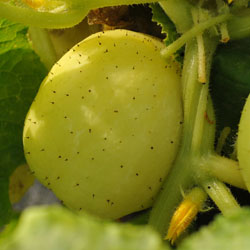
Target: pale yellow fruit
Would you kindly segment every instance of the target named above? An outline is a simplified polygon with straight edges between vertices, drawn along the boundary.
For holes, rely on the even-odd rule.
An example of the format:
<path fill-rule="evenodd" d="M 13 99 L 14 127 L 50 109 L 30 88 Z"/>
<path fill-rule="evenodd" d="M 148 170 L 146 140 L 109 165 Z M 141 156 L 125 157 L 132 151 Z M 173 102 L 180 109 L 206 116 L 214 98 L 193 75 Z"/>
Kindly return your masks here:
<path fill-rule="evenodd" d="M 31 169 L 42 183 L 53 190 L 66 206 L 79 211 L 87 211 L 102 217 L 117 218 L 150 206 L 170 168 L 178 149 L 182 120 L 182 109 L 180 87 L 179 65 L 172 60 L 167 61 L 161 57 L 160 50 L 165 46 L 160 41 L 146 35 L 124 30 L 117 30 L 94 34 L 75 46 L 58 61 L 42 84 L 26 118 L 23 137 L 26 158 Z"/>

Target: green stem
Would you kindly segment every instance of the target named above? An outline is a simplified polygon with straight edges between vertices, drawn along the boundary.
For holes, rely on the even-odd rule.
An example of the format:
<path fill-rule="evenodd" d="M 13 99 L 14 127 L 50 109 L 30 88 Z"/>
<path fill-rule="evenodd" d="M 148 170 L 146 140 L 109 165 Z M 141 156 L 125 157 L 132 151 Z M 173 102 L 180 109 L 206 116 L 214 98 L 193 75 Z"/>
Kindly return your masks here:
<path fill-rule="evenodd" d="M 194 108 L 190 107 L 190 111 L 191 119 L 188 119 L 187 114 L 187 108 L 184 108 L 184 124 L 182 144 L 176 159 L 168 176 L 163 185 L 163 190 L 160 192 L 151 212 L 149 223 L 152 226 L 164 236 L 165 236 L 174 212 L 176 208 L 183 198 L 180 190 L 186 190 L 192 187 L 194 181 L 192 177 L 193 161 L 192 156 L 190 153 L 190 143 L 192 139 L 192 120 L 194 120 L 195 114 L 195 106 L 192 107 Z M 196 43 L 197 42 L 193 41 L 187 45 L 186 49 L 183 72 L 182 77 L 182 84 L 185 90 L 184 89 L 183 95 L 186 96 L 189 92 L 190 86 L 193 90 L 197 90 L 196 89 L 195 83 L 197 83 L 197 48 Z M 190 104 L 197 99 L 190 96 L 189 100 Z M 184 100 L 184 106 L 186 103 L 185 98 Z"/>
<path fill-rule="evenodd" d="M 202 159 L 203 155 L 206 155 L 210 153 L 210 152 L 214 152 L 214 148 L 215 134 L 216 126 L 214 110 L 211 97 L 208 94 L 208 99 L 206 112 L 206 116 L 204 124 L 203 132 L 205 136 L 202 136 L 202 140 L 200 148 L 200 156 Z"/>
<path fill-rule="evenodd" d="M 173 54 L 185 44 L 193 38 L 205 31 L 207 29 L 222 22 L 224 22 L 232 18 L 232 15 L 230 14 L 223 14 L 225 15 L 220 15 L 209 19 L 206 21 L 196 25 L 188 31 L 182 35 L 182 36 L 167 47 L 164 49 L 161 52 L 164 57 L 169 57 Z"/>
<path fill-rule="evenodd" d="M 206 191 L 209 196 L 214 202 L 220 210 L 224 215 L 231 211 L 232 210 L 238 209 L 240 207 L 239 205 L 233 196 L 229 188 L 227 188 L 225 184 L 215 179 L 209 179 L 211 180 L 203 181 L 201 184 Z"/>
<path fill-rule="evenodd" d="M 205 115 L 207 107 L 208 93 L 208 84 L 205 84 L 202 88 L 200 95 L 196 116 L 194 124 L 193 135 L 192 139 L 192 143 L 191 147 L 195 153 L 199 152 L 203 136 L 203 131 L 205 120 Z"/>
<path fill-rule="evenodd" d="M 211 71 L 212 58 L 216 48 L 217 43 L 216 39 L 212 39 L 207 36 L 206 39 L 206 47 L 208 51 L 206 51 L 206 76 L 207 82 L 203 84 L 202 85 L 199 98 L 194 125 L 192 142 L 191 147 L 194 153 L 198 153 L 200 150 L 201 145 L 204 132 L 204 125 L 205 121 L 211 122 L 206 111 L 207 109 L 209 90 L 208 85 L 209 87 L 210 69 Z"/>
<path fill-rule="evenodd" d="M 221 181 L 242 189 L 247 189 L 247 188 L 243 179 L 241 175 L 239 166 L 238 162 L 218 155 L 214 153 L 206 156 L 201 159 L 199 167 L 204 171 L 208 173 L 207 175 L 215 177 Z"/>
<path fill-rule="evenodd" d="M 196 43 L 193 41 L 186 45 L 184 64 L 182 74 L 182 87 L 183 93 L 184 115 L 184 122 L 185 120 L 184 128 L 184 132 L 183 132 L 186 136 L 190 135 L 190 139 L 187 141 L 191 141 L 193 125 L 192 122 L 195 116 L 196 112 L 197 103 L 194 101 L 198 99 L 197 98 L 199 91 L 199 89 L 197 89 L 200 85 L 197 80 L 198 72 L 198 62 L 197 47 Z M 190 146 L 189 144 L 188 147 Z"/>
<path fill-rule="evenodd" d="M 230 35 L 229 37 L 227 26 L 227 23 L 223 23 L 220 25 L 221 39 L 220 41 L 223 43 L 227 43 L 230 39 Z"/>
<path fill-rule="evenodd" d="M 31 38 L 33 47 L 35 51 L 40 57 L 42 62 L 44 63 L 48 70 L 52 69 L 51 68 L 58 59 L 56 53 L 55 49 L 53 45 L 49 36 L 48 31 L 47 31 L 43 29 L 32 27 L 30 27 L 29 30 L 29 34 Z"/>
<path fill-rule="evenodd" d="M 199 159 L 199 155 L 194 154 L 191 144 L 194 133 L 193 128 L 195 121 L 196 114 L 202 86 L 197 80 L 198 62 L 198 53 L 196 40 L 193 40 L 188 43 L 186 47 L 185 57 L 182 75 L 182 80 L 184 104 L 184 121 L 183 136 L 180 150 L 169 174 L 163 186 L 163 189 L 160 193 L 153 207 L 150 218 L 149 223 L 152 226 L 164 236 L 166 232 L 176 207 L 180 202 L 182 198 L 181 189 L 186 190 L 192 187 L 195 182 L 196 175 L 193 171 L 197 169 L 197 155 Z M 214 138 L 214 125 L 203 123 L 204 129 L 204 133 L 209 133 L 209 138 L 202 139 L 201 152 L 207 152 L 211 150 Z M 205 105 L 210 115 L 212 115 L 212 110 L 211 105 Z M 208 60 L 209 64 L 212 60 Z M 207 101 L 208 96 L 206 96 Z M 210 67 L 208 67 L 209 71 Z"/>
<path fill-rule="evenodd" d="M 228 137 L 231 132 L 231 128 L 229 127 L 224 127 L 219 136 L 218 141 L 216 146 L 216 150 L 215 150 L 217 154 L 221 154 L 223 148 L 226 142 L 227 137 Z"/>
<path fill-rule="evenodd" d="M 203 33 L 196 35 L 196 37 L 198 47 L 198 78 L 199 82 L 204 83 L 206 83 L 206 61 L 204 44 L 203 37 Z M 200 21 L 200 8 L 193 8 L 192 11 L 192 15 L 194 24 L 197 25 Z"/>
<path fill-rule="evenodd" d="M 198 62 L 199 60 L 198 75 L 198 79 L 200 83 L 206 83 L 206 59 L 205 54 L 204 43 L 202 34 L 198 34 L 200 35 L 197 35 L 198 53 L 198 58 L 199 56 Z"/>
<path fill-rule="evenodd" d="M 187 153 L 182 151 L 180 151 L 170 173 L 169 174 L 167 180 L 165 181 L 161 191 L 158 195 L 157 199 L 154 205 L 150 215 L 149 224 L 155 229 L 164 237 L 166 234 L 172 218 L 172 216 L 176 208 L 183 198 L 182 195 L 182 190 L 188 190 L 193 185 L 193 181 L 190 170 L 192 168 L 191 165 L 192 163 L 188 157 L 187 159 Z"/>

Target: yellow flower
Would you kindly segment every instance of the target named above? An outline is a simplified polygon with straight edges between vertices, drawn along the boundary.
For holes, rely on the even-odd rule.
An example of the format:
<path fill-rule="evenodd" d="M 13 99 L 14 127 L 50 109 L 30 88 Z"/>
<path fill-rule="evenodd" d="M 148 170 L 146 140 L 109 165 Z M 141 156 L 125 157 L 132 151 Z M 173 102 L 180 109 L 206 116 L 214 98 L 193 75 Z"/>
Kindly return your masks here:
<path fill-rule="evenodd" d="M 180 235 L 185 231 L 201 209 L 207 197 L 206 193 L 201 189 L 199 188 L 195 188 L 191 190 L 191 191 L 184 199 L 176 210 L 171 220 L 167 235 L 165 239 L 171 241 L 172 245 Z"/>

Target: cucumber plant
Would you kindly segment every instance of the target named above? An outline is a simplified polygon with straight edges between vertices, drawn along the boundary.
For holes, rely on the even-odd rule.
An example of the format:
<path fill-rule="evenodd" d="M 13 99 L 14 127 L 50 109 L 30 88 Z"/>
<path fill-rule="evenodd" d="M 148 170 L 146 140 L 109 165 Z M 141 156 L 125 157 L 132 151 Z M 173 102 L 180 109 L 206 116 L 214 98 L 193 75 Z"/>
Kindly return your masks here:
<path fill-rule="evenodd" d="M 239 163 L 241 167 L 242 175 L 248 190 L 250 190 L 250 163 L 249 159 L 250 147 L 249 140 L 250 142 L 250 132 L 249 128 L 250 124 L 250 96 L 248 96 L 247 100 L 243 109 L 239 126 L 238 134 L 237 147 Z"/>
<path fill-rule="evenodd" d="M 247 166 L 241 159 L 248 159 L 239 153 L 240 165 L 245 164 L 241 172 L 238 162 L 221 156 L 214 151 L 215 120 L 212 102 L 209 93 L 209 83 L 212 58 L 219 42 L 226 42 L 230 39 L 238 39 L 250 35 L 250 16 L 249 1 L 207 1 L 170 0 L 158 2 L 173 22 L 181 37 L 166 47 L 151 38 L 125 31 L 114 31 L 107 33 L 94 35 L 75 47 L 55 65 L 43 83 L 26 119 L 24 131 L 24 144 L 27 161 L 37 176 L 60 196 L 69 207 L 79 210 L 83 209 L 105 217 L 115 218 L 151 205 L 157 193 L 157 198 L 153 205 L 149 223 L 164 236 L 167 232 L 172 216 L 182 199 L 182 191 L 191 193 L 207 194 L 224 214 L 240 207 L 224 182 L 244 189 L 247 185 L 242 178 L 248 179 Z M 54 8 L 49 1 L 41 1 L 41 5 L 35 6 L 32 1 L 26 1 L 21 5 L 16 5 L 11 1 L 0 2 L 0 14 L 27 23 L 49 28 L 70 26 L 80 21 L 87 13 L 89 9 L 111 5 L 146 3 L 158 1 L 137 0 L 125 1 L 121 0 L 105 1 L 76 1 L 55 1 L 63 4 L 64 8 Z M 171 58 L 178 49 L 185 45 L 184 63 L 181 74 L 182 97 L 172 93 L 178 92 L 179 76 L 178 67 Z M 21 15 L 15 17 L 17 11 L 29 14 L 29 19 Z M 156 78 L 161 82 L 155 96 L 156 85 L 153 86 Z M 180 122 L 182 123 L 182 135 L 178 149 Z M 241 139 L 248 135 L 239 137 L 239 150 L 242 151 Z M 160 192 L 160 181 L 167 175 Z M 177 237 L 180 230 L 175 228 L 178 232 L 168 233 Z M 138 181 L 144 175 L 149 177 L 142 182 Z M 141 100 L 140 105 L 130 106 L 134 103 Z M 183 121 L 181 117 L 181 103 L 183 107 Z M 108 166 L 108 170 L 103 168 L 103 161 Z M 127 165 L 131 166 L 124 175 Z M 147 106 L 155 108 L 146 111 Z M 241 125 L 243 131 L 247 126 Z M 163 65 L 167 65 L 167 69 L 163 69 Z M 166 118 L 166 112 L 171 118 Z M 139 114 L 145 116 L 140 119 Z M 84 166 L 88 171 L 83 171 Z M 243 115 L 242 125 L 245 119 Z"/>

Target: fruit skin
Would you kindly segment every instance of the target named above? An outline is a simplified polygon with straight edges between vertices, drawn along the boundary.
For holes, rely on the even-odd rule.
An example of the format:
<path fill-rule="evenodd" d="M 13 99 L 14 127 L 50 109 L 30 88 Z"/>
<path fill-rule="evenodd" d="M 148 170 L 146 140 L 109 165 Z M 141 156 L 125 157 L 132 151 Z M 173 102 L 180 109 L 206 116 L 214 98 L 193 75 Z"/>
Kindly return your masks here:
<path fill-rule="evenodd" d="M 153 38 L 142 34 L 124 30 L 115 30 L 94 34 L 75 46 L 58 61 L 42 84 L 26 118 L 23 136 L 24 149 L 27 161 L 31 169 L 43 184 L 53 190 L 57 196 L 66 206 L 79 211 L 87 211 L 98 216 L 108 218 L 118 218 L 133 212 L 150 207 L 164 179 L 168 172 L 176 154 L 181 131 L 182 117 L 182 109 L 180 87 L 179 65 L 171 60 L 167 61 L 160 56 L 160 49 L 165 48 L 161 42 Z"/>
<path fill-rule="evenodd" d="M 243 178 L 247 187 L 248 191 L 250 191 L 250 94 L 247 99 L 242 112 L 238 130 L 237 149 L 238 158 L 241 172 Z"/>

